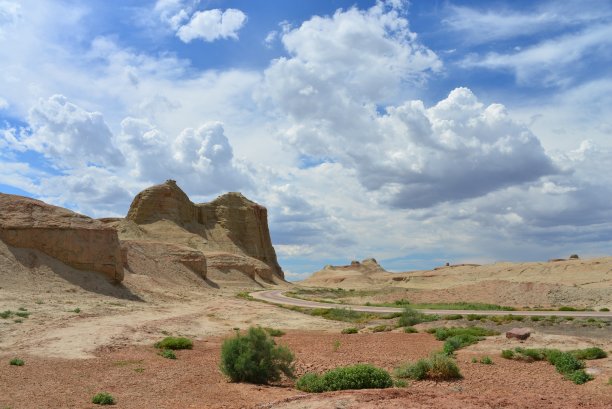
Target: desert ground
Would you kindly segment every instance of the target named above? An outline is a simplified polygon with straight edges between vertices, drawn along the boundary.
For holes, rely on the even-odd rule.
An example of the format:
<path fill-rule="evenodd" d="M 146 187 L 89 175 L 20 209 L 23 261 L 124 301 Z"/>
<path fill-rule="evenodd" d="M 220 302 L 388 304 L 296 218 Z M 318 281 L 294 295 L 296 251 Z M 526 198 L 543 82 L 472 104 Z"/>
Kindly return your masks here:
<path fill-rule="evenodd" d="M 0 194 L 0 372 L 0 408 L 93 408 L 92 396 L 102 391 L 113 395 L 116 408 L 429 408 L 612 408 L 612 330 L 609 310 L 612 306 L 612 258 L 589 260 L 576 259 L 535 263 L 499 263 L 488 266 L 460 265 L 419 272 L 388 273 L 373 258 L 345 266 L 327 266 L 302 283 L 285 282 L 268 235 L 266 209 L 237 194 L 225 195 L 208 204 L 193 204 L 172 180 L 143 191 L 135 199 L 127 218 L 96 220 L 26 198 Z M 274 342 L 288 347 L 295 355 L 295 376 L 319 373 L 341 366 L 368 363 L 394 373 L 395 368 L 428 356 L 444 346 L 430 331 L 442 327 L 483 327 L 496 333 L 456 351 L 454 355 L 462 377 L 451 381 L 417 380 L 397 381 L 392 388 L 312 393 L 299 391 L 290 377 L 266 385 L 232 382 L 220 371 L 221 347 L 225 340 L 256 326 L 281 330 Z M 598 347 L 609 356 L 586 361 L 586 370 L 593 379 L 581 385 L 573 384 L 545 361 L 531 362 L 501 358 L 501 351 L 519 347 L 570 350 Z M 451 308 L 475 302 L 468 310 L 415 324 L 408 332 L 399 322 L 401 314 L 356 312 L 343 304 L 425 308 Z M 333 308 L 327 309 L 277 305 L 254 298 L 260 290 L 280 290 L 297 300 L 315 300 Z M 163 358 L 153 344 L 169 335 L 193 339 L 193 349 L 176 351 L 177 360 Z M 505 332 L 515 327 L 529 327 L 532 335 L 524 341 L 505 338 Z M 490 303 L 488 315 L 478 313 L 482 303 Z M 584 313 L 558 309 L 593 310 L 597 318 Z M 490 308 L 513 308 L 513 317 L 506 311 L 491 312 Z M 547 316 L 547 308 L 568 316 Z M 8 364 L 17 357 L 25 363 L 21 366 Z M 480 363 L 487 356 L 493 364 Z M 341 333 L 351 327 L 353 334 Z"/>

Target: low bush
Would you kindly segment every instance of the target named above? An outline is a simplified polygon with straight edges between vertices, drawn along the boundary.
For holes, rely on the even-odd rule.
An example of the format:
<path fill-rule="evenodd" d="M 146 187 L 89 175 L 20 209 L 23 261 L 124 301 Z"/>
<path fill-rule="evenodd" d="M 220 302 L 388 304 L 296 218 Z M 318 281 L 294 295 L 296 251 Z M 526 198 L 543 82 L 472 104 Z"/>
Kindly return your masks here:
<path fill-rule="evenodd" d="M 508 359 L 513 359 L 515 355 L 513 350 L 502 350 L 501 355 L 503 358 Z"/>
<path fill-rule="evenodd" d="M 358 329 L 354 327 L 348 327 L 350 328 L 346 328 L 341 331 L 342 334 L 354 334 L 358 333 Z"/>
<path fill-rule="evenodd" d="M 435 321 L 439 319 L 439 316 L 435 315 L 430 315 L 424 314 L 413 309 L 405 306 L 399 319 L 399 326 L 403 327 L 412 326 L 420 323 L 427 322 Z"/>
<path fill-rule="evenodd" d="M 445 319 L 450 320 L 458 320 L 463 318 L 463 315 L 459 314 L 453 314 L 446 316 Z"/>
<path fill-rule="evenodd" d="M 384 332 L 391 331 L 392 329 L 392 327 L 385 325 L 379 325 L 372 328 L 372 332 L 376 333 L 379 332 Z"/>
<path fill-rule="evenodd" d="M 443 327 L 439 328 L 434 328 L 427 331 L 433 333 L 437 340 L 443 341 L 450 337 L 468 335 L 476 337 L 482 337 L 496 335 L 500 333 L 486 328 L 473 326 L 474 327 L 455 327 L 447 328 Z"/>
<path fill-rule="evenodd" d="M 11 365 L 16 366 L 23 366 L 25 363 L 22 359 L 18 358 L 14 358 L 9 361 L 10 366 Z"/>
<path fill-rule="evenodd" d="M 593 378 L 584 371 L 585 363 L 577 357 L 593 357 L 590 359 L 599 359 L 597 357 L 601 357 L 602 352 L 607 355 L 604 351 L 597 348 L 589 348 L 582 350 L 576 350 L 568 352 L 564 352 L 556 349 L 527 349 L 518 347 L 513 351 L 504 350 L 502 353 L 503 358 L 522 360 L 529 362 L 546 360 L 556 368 L 557 372 L 561 373 L 565 378 L 577 384 L 583 384 Z"/>
<path fill-rule="evenodd" d="M 177 359 L 176 355 L 173 350 L 169 349 L 164 349 L 160 351 L 160 355 L 165 358 L 168 359 Z"/>
<path fill-rule="evenodd" d="M 407 333 L 418 333 L 418 330 L 415 328 L 411 326 L 407 326 L 409 327 L 404 327 L 404 332 Z"/>
<path fill-rule="evenodd" d="M 23 318 L 27 318 L 29 317 L 31 313 L 26 311 L 19 311 L 14 314 L 17 316 Z"/>
<path fill-rule="evenodd" d="M 586 348 L 581 350 L 577 350 L 569 351 L 575 358 L 582 360 L 589 360 L 606 358 L 609 355 L 605 351 L 600 348 L 596 347 Z"/>
<path fill-rule="evenodd" d="M 309 313 L 314 316 L 320 316 L 327 319 L 332 320 L 348 322 L 363 322 L 377 317 L 375 314 L 355 311 L 355 310 L 344 308 L 329 308 L 331 309 L 316 308 Z"/>
<path fill-rule="evenodd" d="M 114 397 L 108 393 L 104 392 L 95 395 L 92 399 L 92 403 L 100 405 L 113 405 L 116 403 Z"/>
<path fill-rule="evenodd" d="M 12 316 L 13 314 L 14 313 L 10 310 L 6 310 L 2 312 L 0 312 L 0 318 L 5 319 L 6 319 Z"/>
<path fill-rule="evenodd" d="M 388 388 L 393 386 L 393 381 L 389 373 L 383 369 L 367 364 L 358 364 L 353 366 L 335 368 L 320 375 L 308 373 L 303 376 L 297 381 L 296 386 L 299 390 L 318 393 L 329 391 L 355 389 Z"/>
<path fill-rule="evenodd" d="M 480 363 L 488 365 L 492 365 L 493 363 L 492 359 L 489 357 L 487 356 L 485 356 L 480 359 Z"/>
<path fill-rule="evenodd" d="M 184 349 L 192 349 L 193 343 L 189 338 L 181 337 L 170 337 L 166 337 L 166 338 L 154 344 L 155 347 L 159 349 L 181 350 Z"/>
<path fill-rule="evenodd" d="M 238 333 L 233 337 L 224 341 L 221 352 L 221 371 L 234 382 L 246 382 L 258 384 L 265 384 L 280 380 L 280 375 L 284 374 L 289 377 L 293 378 L 293 364 L 294 356 L 288 348 L 283 346 L 277 346 L 273 339 L 260 327 L 250 327 L 246 335 Z"/>
<path fill-rule="evenodd" d="M 276 329 L 267 327 L 263 329 L 271 336 L 274 337 L 279 337 L 285 335 L 285 332 L 279 329 Z"/>
<path fill-rule="evenodd" d="M 609 308 L 605 307 L 604 308 L 600 308 L 599 311 L 602 312 L 609 312 L 610 310 Z"/>
<path fill-rule="evenodd" d="M 406 364 L 400 367 L 395 370 L 395 375 L 400 378 L 407 378 L 415 380 L 429 379 L 440 380 L 445 380 L 458 379 L 462 377 L 459 369 L 454 359 L 444 354 L 436 353 L 427 359 L 422 359 L 412 364 Z"/>

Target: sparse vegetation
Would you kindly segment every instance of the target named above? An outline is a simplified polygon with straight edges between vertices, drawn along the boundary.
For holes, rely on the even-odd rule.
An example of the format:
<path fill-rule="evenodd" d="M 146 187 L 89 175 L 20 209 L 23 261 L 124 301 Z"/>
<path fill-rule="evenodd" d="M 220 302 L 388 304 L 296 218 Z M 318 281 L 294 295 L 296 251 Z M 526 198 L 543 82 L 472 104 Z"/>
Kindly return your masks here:
<path fill-rule="evenodd" d="M 503 358 L 508 359 L 513 359 L 515 355 L 513 350 L 502 350 L 501 355 Z"/>
<path fill-rule="evenodd" d="M 81 312 L 81 309 L 77 307 L 77 308 L 74 309 L 69 312 L 77 313 L 77 314 Z"/>
<path fill-rule="evenodd" d="M 387 325 L 379 325 L 371 328 L 372 332 L 376 333 L 379 332 L 385 332 L 393 330 L 391 329 L 393 328 Z"/>
<path fill-rule="evenodd" d="M 337 352 L 339 349 L 341 345 L 341 342 L 338 340 L 334 340 L 333 345 L 332 343 L 332 348 L 333 352 Z"/>
<path fill-rule="evenodd" d="M 26 311 L 17 311 L 19 312 L 15 312 L 14 315 L 23 318 L 27 318 L 29 317 L 31 313 Z"/>
<path fill-rule="evenodd" d="M 272 328 L 268 327 L 265 327 L 264 329 L 270 336 L 275 337 L 280 337 L 286 334 L 285 333 L 285 332 L 279 329 Z"/>
<path fill-rule="evenodd" d="M 555 366 L 556 370 L 560 373 L 567 379 L 577 384 L 583 384 L 593 378 L 584 371 L 585 366 L 584 361 L 577 358 L 577 356 L 592 357 L 602 357 L 597 348 L 588 348 L 584 350 L 577 350 L 566 352 L 554 349 L 528 349 L 517 347 L 514 351 L 502 350 L 502 358 L 521 360 L 528 362 L 546 360 L 550 363 Z M 593 360 L 599 358 L 589 358 Z"/>
<path fill-rule="evenodd" d="M 273 339 L 260 327 L 251 327 L 245 335 L 238 333 L 233 337 L 224 341 L 221 352 L 221 371 L 234 382 L 246 382 L 258 384 L 265 384 L 280 380 L 281 373 L 289 377 L 293 377 L 293 363 L 294 357 L 291 351 L 283 346 L 277 346 Z"/>
<path fill-rule="evenodd" d="M 420 323 L 434 321 L 440 318 L 436 315 L 429 315 L 419 312 L 412 308 L 408 307 L 404 307 L 402 314 L 399 319 L 399 326 L 404 327 L 412 326 Z"/>
<path fill-rule="evenodd" d="M 189 338 L 181 337 L 167 337 L 162 340 L 154 344 L 155 348 L 162 349 L 177 350 L 188 349 L 192 349 L 194 343 Z"/>
<path fill-rule="evenodd" d="M 170 349 L 162 349 L 159 354 L 164 358 L 169 359 L 177 359 L 176 355 L 174 351 Z"/>
<path fill-rule="evenodd" d="M 602 312 L 609 312 L 610 310 L 609 308 L 605 307 L 604 308 L 600 308 L 599 311 Z"/>
<path fill-rule="evenodd" d="M 445 380 L 458 379 L 462 377 L 459 369 L 454 359 L 444 354 L 438 353 L 433 353 L 429 359 L 423 359 L 411 364 L 406 364 L 396 369 L 395 375 L 400 378 L 407 378 L 415 380 L 429 379 L 440 380 Z"/>
<path fill-rule="evenodd" d="M 453 314 L 443 317 L 447 320 L 458 320 L 463 318 L 463 315 L 459 314 Z"/>
<path fill-rule="evenodd" d="M 418 330 L 415 328 L 411 326 L 407 326 L 409 327 L 404 327 L 404 332 L 407 333 L 418 333 Z"/>
<path fill-rule="evenodd" d="M 14 313 L 10 310 L 6 310 L 2 312 L 0 312 L 0 318 L 5 319 L 6 319 L 10 318 L 13 314 Z"/>
<path fill-rule="evenodd" d="M 376 314 L 355 311 L 351 309 L 343 308 L 334 308 L 328 309 L 318 308 L 310 311 L 310 314 L 314 316 L 320 316 L 327 319 L 332 320 L 348 322 L 365 322 L 374 318 L 379 318 Z"/>
<path fill-rule="evenodd" d="M 10 365 L 15 366 L 22 366 L 25 364 L 24 360 L 23 360 L 19 358 L 14 358 L 9 361 L 9 363 Z"/>
<path fill-rule="evenodd" d="M 100 405 L 113 405 L 116 403 L 114 397 L 108 393 L 104 392 L 95 395 L 92 399 L 92 403 Z"/>
<path fill-rule="evenodd" d="M 358 364 L 352 366 L 335 368 L 320 375 L 308 373 L 303 376 L 297 381 L 296 386 L 299 390 L 317 393 L 331 391 L 353 389 L 388 388 L 393 386 L 393 381 L 389 373 L 383 369 L 367 364 Z"/>
<path fill-rule="evenodd" d="M 480 327 L 454 327 L 450 328 L 433 328 L 428 330 L 429 333 L 433 333 L 437 340 L 444 341 L 443 352 L 447 355 L 452 355 L 457 350 L 466 346 L 474 344 L 483 339 L 484 336 L 498 335 L 497 332 Z"/>
<path fill-rule="evenodd" d="M 249 292 L 245 291 L 244 291 L 236 294 L 236 297 L 251 301 L 253 301 L 256 299 L 250 295 Z"/>
<path fill-rule="evenodd" d="M 589 360 L 606 358 L 609 355 L 605 351 L 600 348 L 596 347 L 585 348 L 585 349 L 569 351 L 569 353 L 578 359 L 583 360 Z"/>
<path fill-rule="evenodd" d="M 354 327 L 348 327 L 350 328 L 346 328 L 341 331 L 342 334 L 354 334 L 358 333 L 358 329 Z"/>
<path fill-rule="evenodd" d="M 492 365 L 493 363 L 492 359 L 489 357 L 487 356 L 485 356 L 480 359 L 480 363 L 488 365 Z"/>

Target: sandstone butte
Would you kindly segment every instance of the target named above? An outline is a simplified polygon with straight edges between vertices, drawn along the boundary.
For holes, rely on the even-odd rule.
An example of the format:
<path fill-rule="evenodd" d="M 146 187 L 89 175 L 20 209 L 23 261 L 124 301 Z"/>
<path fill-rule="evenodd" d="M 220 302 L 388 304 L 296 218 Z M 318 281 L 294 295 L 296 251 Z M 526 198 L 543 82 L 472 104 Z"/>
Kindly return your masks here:
<path fill-rule="evenodd" d="M 0 239 L 8 245 L 15 247 L 35 249 L 59 260 L 68 265 L 77 269 L 99 272 L 118 282 L 123 280 L 124 272 L 121 260 L 121 251 L 120 244 L 116 230 L 99 221 L 63 208 L 50 205 L 38 200 L 20 196 L 0 193 Z"/>
<path fill-rule="evenodd" d="M 229 284 L 250 285 L 259 280 L 272 283 L 284 283 L 284 275 L 271 242 L 268 225 L 266 208 L 251 201 L 239 193 L 227 193 L 208 203 L 194 204 L 172 179 L 164 183 L 145 189 L 134 198 L 126 218 L 93 219 L 41 201 L 19 196 L 0 193 L 0 240 L 10 246 L 38 250 L 76 269 L 99 272 L 118 282 L 124 278 L 124 269 L 135 274 L 154 275 L 173 282 L 186 276 L 185 269 L 214 286 Z"/>
<path fill-rule="evenodd" d="M 130 255 L 130 247 L 165 243 L 173 254 L 184 264 L 182 252 L 189 252 L 188 260 L 198 253 L 205 258 L 206 267 L 197 267 L 201 276 L 223 281 L 232 276 L 245 275 L 251 279 L 260 278 L 268 282 L 283 281 L 284 274 L 278 262 L 271 240 L 268 226 L 267 209 L 236 192 L 227 193 L 208 203 L 194 204 L 172 179 L 164 183 L 153 186 L 142 191 L 134 198 L 125 220 L 113 220 L 128 254 L 128 264 L 131 268 Z M 157 249 L 157 255 L 164 254 L 163 249 Z"/>

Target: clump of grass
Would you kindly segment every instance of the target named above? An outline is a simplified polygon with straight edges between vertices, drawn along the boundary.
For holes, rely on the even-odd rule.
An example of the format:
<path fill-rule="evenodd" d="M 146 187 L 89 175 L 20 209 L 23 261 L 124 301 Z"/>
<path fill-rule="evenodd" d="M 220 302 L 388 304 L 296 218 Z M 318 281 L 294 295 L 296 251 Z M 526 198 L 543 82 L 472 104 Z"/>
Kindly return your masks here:
<path fill-rule="evenodd" d="M 221 371 L 234 382 L 246 382 L 258 384 L 265 384 L 279 380 L 282 373 L 289 377 L 293 378 L 293 363 L 294 357 L 291 351 L 283 346 L 277 346 L 274 340 L 260 327 L 251 327 L 245 335 L 238 333 L 233 337 L 224 341 L 221 350 Z"/>
<path fill-rule="evenodd" d="M 164 358 L 169 359 L 177 359 L 176 355 L 174 351 L 170 349 L 162 349 L 159 354 Z"/>
<path fill-rule="evenodd" d="M 244 291 L 236 294 L 236 297 L 251 301 L 255 300 L 255 298 L 250 295 L 249 292 Z"/>
<path fill-rule="evenodd" d="M 540 321 L 543 317 L 537 316 L 532 316 L 530 317 L 531 321 L 536 322 Z"/>
<path fill-rule="evenodd" d="M 600 348 L 596 347 L 586 348 L 581 350 L 577 350 L 569 351 L 569 353 L 578 359 L 583 360 L 589 360 L 606 358 L 609 355 L 605 351 Z"/>
<path fill-rule="evenodd" d="M 341 345 L 341 342 L 338 340 L 334 340 L 333 345 L 332 343 L 332 348 L 333 352 L 337 352 L 339 349 Z"/>
<path fill-rule="evenodd" d="M 10 310 L 6 310 L 2 312 L 0 312 L 0 318 L 5 319 L 7 319 L 13 315 L 13 312 Z"/>
<path fill-rule="evenodd" d="M 346 328 L 341 331 L 342 334 L 354 334 L 358 333 L 358 329 L 354 327 L 348 327 L 350 328 Z"/>
<path fill-rule="evenodd" d="M 264 329 L 270 336 L 275 337 L 280 337 L 286 334 L 285 333 L 285 332 L 279 329 L 269 328 L 270 327 L 265 327 Z"/>
<path fill-rule="evenodd" d="M 442 341 L 454 336 L 470 335 L 476 337 L 484 337 L 488 336 L 499 335 L 499 332 L 480 327 L 474 326 L 469 327 L 449 327 L 451 328 L 442 327 L 430 329 L 426 332 L 433 333 L 437 340 Z"/>
<path fill-rule="evenodd" d="M 14 314 L 14 315 L 22 318 L 27 318 L 29 317 L 31 313 L 26 311 L 19 311 Z"/>
<path fill-rule="evenodd" d="M 19 307 L 18 310 L 19 311 L 28 311 L 27 308 L 23 307 Z"/>
<path fill-rule="evenodd" d="M 527 349 L 518 347 L 514 350 L 513 354 L 503 354 L 507 351 L 502 351 L 502 356 L 509 359 L 523 360 L 529 362 L 545 360 L 555 366 L 556 370 L 560 373 L 567 379 L 577 384 L 582 384 L 592 379 L 592 376 L 588 375 L 584 370 L 585 365 L 583 360 L 577 359 L 575 355 L 592 357 L 600 355 L 598 351 L 592 350 L 588 348 L 585 350 L 577 350 L 568 352 L 564 352 L 556 349 Z"/>
<path fill-rule="evenodd" d="M 162 349 L 178 350 L 185 349 L 192 349 L 193 343 L 189 338 L 181 337 L 167 337 L 162 340 L 154 344 L 155 348 Z"/>
<path fill-rule="evenodd" d="M 379 325 L 374 327 L 370 330 L 375 333 L 380 332 L 384 332 L 391 331 L 392 329 L 392 327 L 385 325 Z"/>
<path fill-rule="evenodd" d="M 100 405 L 113 405 L 116 403 L 114 398 L 111 394 L 104 392 L 103 392 L 96 394 L 92 399 L 92 403 Z"/>
<path fill-rule="evenodd" d="M 602 312 L 609 312 L 610 310 L 609 308 L 605 307 L 604 308 L 600 308 L 599 311 Z"/>
<path fill-rule="evenodd" d="M 69 312 L 77 313 L 77 314 L 81 312 L 81 309 L 77 307 L 77 308 L 74 309 Z"/>
<path fill-rule="evenodd" d="M 467 316 L 467 320 L 470 321 L 483 320 L 487 318 L 487 316 L 479 314 L 468 314 Z"/>
<path fill-rule="evenodd" d="M 445 380 L 458 379 L 462 377 L 459 369 L 454 359 L 444 354 L 439 353 L 435 353 L 426 359 L 421 359 L 414 363 L 410 364 L 406 364 L 400 367 L 395 370 L 395 375 L 400 378 L 407 378 L 415 380 L 429 379 L 440 380 Z"/>
<path fill-rule="evenodd" d="M 411 326 L 407 326 L 409 327 L 404 327 L 404 332 L 407 333 L 418 333 L 418 330 L 415 328 Z"/>
<path fill-rule="evenodd" d="M 15 366 L 23 366 L 25 363 L 25 361 L 19 358 L 14 358 L 9 361 L 9 363 L 10 365 Z"/>
<path fill-rule="evenodd" d="M 477 363 L 478 361 L 479 360 L 475 357 L 474 356 L 471 360 L 472 363 Z"/>
<path fill-rule="evenodd" d="M 318 308 L 313 310 L 309 313 L 314 316 L 320 316 L 327 319 L 332 320 L 348 322 L 364 322 L 377 317 L 375 314 L 360 312 L 351 309 L 343 308 L 334 308 L 328 309 Z"/>
<path fill-rule="evenodd" d="M 367 364 L 355 364 L 357 365 L 336 368 L 319 375 L 312 373 L 308 373 L 303 376 L 297 381 L 296 386 L 299 390 L 317 393 L 329 391 L 380 388 L 388 388 L 393 386 L 393 381 L 389 373 L 383 369 Z"/>
<path fill-rule="evenodd" d="M 514 351 L 510 350 L 502 350 L 501 354 L 502 358 L 509 359 L 513 359 L 515 355 Z"/>
<path fill-rule="evenodd" d="M 463 315 L 459 314 L 452 314 L 445 317 L 443 317 L 447 320 L 458 320 L 463 318 Z"/>
<path fill-rule="evenodd" d="M 435 321 L 439 319 L 439 316 L 435 315 L 430 315 L 424 314 L 413 309 L 409 307 L 404 307 L 402 314 L 399 320 L 399 326 L 403 327 L 412 326 L 420 323 L 427 322 Z"/>
<path fill-rule="evenodd" d="M 489 357 L 487 356 L 485 356 L 480 359 L 480 363 L 488 365 L 492 365 L 493 363 L 492 359 Z"/>

